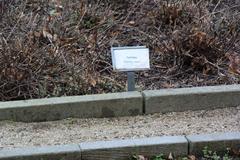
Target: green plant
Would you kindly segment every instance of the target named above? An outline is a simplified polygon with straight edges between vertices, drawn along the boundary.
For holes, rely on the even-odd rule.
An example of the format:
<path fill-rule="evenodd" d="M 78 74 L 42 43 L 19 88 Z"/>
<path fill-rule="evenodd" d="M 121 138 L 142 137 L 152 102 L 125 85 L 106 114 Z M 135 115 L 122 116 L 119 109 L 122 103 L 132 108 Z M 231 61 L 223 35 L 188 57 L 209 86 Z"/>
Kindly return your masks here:
<path fill-rule="evenodd" d="M 219 160 L 220 159 L 220 155 L 219 157 L 215 151 L 212 156 L 212 159 L 215 160 Z"/>
<path fill-rule="evenodd" d="M 209 160 L 220 160 L 220 156 L 216 154 L 218 153 L 216 151 L 214 152 L 211 150 L 210 150 L 206 145 L 202 151 L 203 151 L 203 158 L 205 158 Z"/>
<path fill-rule="evenodd" d="M 97 25 L 97 24 L 99 20 L 99 18 L 97 16 L 87 15 L 83 18 L 82 24 L 85 29 L 90 29 Z"/>
<path fill-rule="evenodd" d="M 165 159 L 163 154 L 160 154 L 156 156 L 152 159 L 155 160 L 167 160 Z"/>
<path fill-rule="evenodd" d="M 223 160 L 232 160 L 232 158 L 230 156 L 230 148 L 227 148 L 227 150 L 223 157 Z"/>

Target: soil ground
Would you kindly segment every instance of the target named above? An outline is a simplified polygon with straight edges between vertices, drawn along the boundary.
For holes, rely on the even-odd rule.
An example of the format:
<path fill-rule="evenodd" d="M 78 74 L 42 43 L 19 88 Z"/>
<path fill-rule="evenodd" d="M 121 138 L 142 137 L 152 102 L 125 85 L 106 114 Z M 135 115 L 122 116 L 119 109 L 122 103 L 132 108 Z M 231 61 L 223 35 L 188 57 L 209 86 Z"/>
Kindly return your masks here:
<path fill-rule="evenodd" d="M 7 121 L 0 121 L 0 148 L 10 148 L 32 146 L 58 145 L 63 144 L 74 144 L 87 141 L 110 140 L 116 139 L 137 138 L 168 135 L 181 135 L 204 134 L 220 132 L 231 132 L 240 131 L 240 105 L 239 107 L 219 109 L 208 111 L 203 110 L 201 111 L 192 111 L 162 114 L 158 114 L 130 117 L 113 118 L 91 119 L 68 119 L 59 121 L 35 123 L 23 123 Z"/>

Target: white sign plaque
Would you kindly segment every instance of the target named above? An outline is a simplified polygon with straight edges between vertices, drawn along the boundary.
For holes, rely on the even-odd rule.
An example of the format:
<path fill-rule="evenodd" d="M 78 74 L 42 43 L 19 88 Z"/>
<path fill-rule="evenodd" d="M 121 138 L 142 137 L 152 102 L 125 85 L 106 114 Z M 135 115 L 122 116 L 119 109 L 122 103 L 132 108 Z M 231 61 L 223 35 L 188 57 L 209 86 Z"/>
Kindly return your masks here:
<path fill-rule="evenodd" d="M 149 49 L 144 46 L 138 46 L 136 47 L 115 47 L 111 49 L 113 68 L 113 69 L 117 71 L 133 71 L 146 70 L 150 69 L 149 54 Z"/>

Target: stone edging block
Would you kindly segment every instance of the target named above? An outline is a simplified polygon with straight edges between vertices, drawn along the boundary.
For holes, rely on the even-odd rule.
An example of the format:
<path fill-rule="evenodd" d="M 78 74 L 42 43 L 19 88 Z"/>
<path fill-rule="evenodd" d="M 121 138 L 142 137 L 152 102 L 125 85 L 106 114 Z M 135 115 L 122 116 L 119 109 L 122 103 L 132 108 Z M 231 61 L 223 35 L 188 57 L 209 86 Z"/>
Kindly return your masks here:
<path fill-rule="evenodd" d="M 148 138 L 138 139 L 122 140 L 110 141 L 106 141 L 91 143 L 82 143 L 81 142 L 80 147 L 82 151 L 82 159 L 85 160 L 125 160 L 131 158 L 129 157 L 135 154 L 138 155 L 152 156 L 157 155 L 161 153 L 164 154 L 168 154 L 172 151 L 174 155 L 186 155 L 188 152 L 188 142 L 185 138 L 184 136 L 165 136 L 163 137 L 158 137 Z"/>
<path fill-rule="evenodd" d="M 157 113 L 176 112 L 190 110 L 208 110 L 217 108 L 230 107 L 235 107 L 240 105 L 240 85 L 224 85 L 220 86 L 200 87 L 189 88 L 171 89 L 167 89 L 147 91 L 143 91 L 144 98 L 145 102 L 145 110 L 144 108 L 146 114 L 153 113 Z"/>
<path fill-rule="evenodd" d="M 4 102 L 0 102 L 0 120 L 9 120 L 29 122 L 40 121 L 48 121 L 64 119 L 69 118 L 93 118 L 123 116 L 128 116 L 141 115 L 143 112 L 143 99 L 141 93 L 137 92 L 125 92 L 121 93 L 104 94 L 96 95 L 77 96 L 65 97 L 51 98 L 31 100 L 20 101 Z"/>
<path fill-rule="evenodd" d="M 223 152 L 226 151 L 227 148 L 240 149 L 240 132 L 231 132 L 227 133 L 219 133 L 204 135 L 194 135 L 186 136 L 189 142 L 189 152 L 190 154 L 201 155 L 202 153 L 203 148 L 207 146 L 210 150 L 213 150 L 219 152 L 220 155 L 222 151 Z"/>
<path fill-rule="evenodd" d="M 56 146 L 36 147 L 26 148 L 8 149 L 4 149 L 0 150 L 0 160 L 81 160 L 81 154 L 80 150 L 79 145 L 58 145 L 60 146 Z"/>
<path fill-rule="evenodd" d="M 52 98 L 30 100 L 20 101 L 0 102 L 0 120 L 8 120 L 28 122 L 48 121 L 59 120 L 69 118 L 97 118 L 108 117 L 131 116 L 144 114 L 174 112 L 190 110 L 201 110 L 205 109 L 209 110 L 217 108 L 230 107 L 235 107 L 240 105 L 240 85 L 225 85 L 221 86 L 201 87 L 175 89 L 168 89 L 137 92 L 128 92 L 94 95 L 76 96 Z"/>
<path fill-rule="evenodd" d="M 152 156 L 162 154 L 168 155 L 171 152 L 174 156 L 178 156 L 192 154 L 200 155 L 203 148 L 207 146 L 215 151 L 222 151 L 226 149 L 226 147 L 236 147 L 236 149 L 240 149 L 240 132 L 233 132 L 229 133 L 214 134 L 204 135 L 177 136 L 168 136 L 138 139 L 120 140 L 93 142 L 82 143 L 73 145 L 47 146 L 48 147 L 37 147 L 18 149 L 4 149 L 0 150 L 0 160 L 124 160 L 135 154 L 139 155 Z"/>

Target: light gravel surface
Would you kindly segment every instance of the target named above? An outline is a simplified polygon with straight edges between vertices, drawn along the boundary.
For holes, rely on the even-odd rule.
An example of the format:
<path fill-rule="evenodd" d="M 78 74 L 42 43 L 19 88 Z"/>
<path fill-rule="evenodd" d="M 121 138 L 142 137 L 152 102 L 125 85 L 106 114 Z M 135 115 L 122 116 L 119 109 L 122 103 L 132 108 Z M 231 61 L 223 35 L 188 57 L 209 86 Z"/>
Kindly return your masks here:
<path fill-rule="evenodd" d="M 48 145 L 71 144 L 88 141 L 121 139 L 169 135 L 180 135 L 201 134 L 223 132 L 240 131 L 240 107 L 236 107 L 232 108 L 219 109 L 211 111 L 193 111 L 173 113 L 163 114 L 157 114 L 133 117 L 112 118 L 96 119 L 69 119 L 51 122 L 33 123 L 21 123 L 6 121 L 0 121 L 0 148 L 9 148 L 29 146 L 43 146 Z"/>

